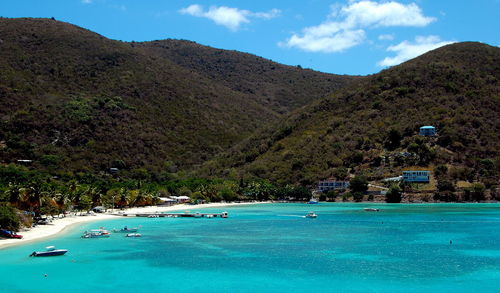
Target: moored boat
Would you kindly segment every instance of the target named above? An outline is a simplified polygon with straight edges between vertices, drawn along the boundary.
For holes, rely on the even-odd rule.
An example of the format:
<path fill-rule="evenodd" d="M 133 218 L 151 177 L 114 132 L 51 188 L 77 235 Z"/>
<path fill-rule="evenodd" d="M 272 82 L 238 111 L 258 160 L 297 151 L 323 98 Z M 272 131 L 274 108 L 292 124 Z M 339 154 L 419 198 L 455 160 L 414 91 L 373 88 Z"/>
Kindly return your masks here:
<path fill-rule="evenodd" d="M 364 211 L 374 211 L 378 212 L 380 210 L 377 208 L 364 208 Z"/>
<path fill-rule="evenodd" d="M 319 202 L 317 199 L 313 198 L 312 197 L 308 203 L 309 204 L 318 204 Z"/>
<path fill-rule="evenodd" d="M 80 237 L 85 238 L 105 238 L 110 237 L 110 233 L 106 230 L 102 229 L 92 229 L 94 230 L 85 231 L 83 235 Z"/>
<path fill-rule="evenodd" d="M 125 237 L 139 237 L 143 236 L 139 233 L 129 233 L 125 235 L 127 236 Z"/>
<path fill-rule="evenodd" d="M 31 254 L 29 255 L 32 257 L 37 257 L 56 256 L 63 255 L 69 251 L 66 249 L 55 249 L 55 247 L 53 246 L 48 246 L 47 248 L 46 246 L 46 251 L 35 251 Z"/>
<path fill-rule="evenodd" d="M 140 229 L 136 227 L 132 228 L 128 228 L 126 225 L 124 228 L 120 229 L 113 229 L 112 232 L 130 233 L 134 233 L 138 231 Z"/>

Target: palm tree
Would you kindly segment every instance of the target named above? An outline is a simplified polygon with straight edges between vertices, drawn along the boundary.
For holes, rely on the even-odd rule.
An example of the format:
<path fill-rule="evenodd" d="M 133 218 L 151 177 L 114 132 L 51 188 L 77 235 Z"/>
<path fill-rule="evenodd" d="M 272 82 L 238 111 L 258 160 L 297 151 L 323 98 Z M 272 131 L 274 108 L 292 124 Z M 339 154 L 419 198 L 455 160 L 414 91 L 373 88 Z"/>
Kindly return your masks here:
<path fill-rule="evenodd" d="M 23 199 L 20 190 L 21 187 L 19 185 L 11 183 L 9 183 L 9 184 L 6 190 L 5 189 L 5 194 L 6 194 L 11 205 L 15 207 L 20 207 Z"/>
<path fill-rule="evenodd" d="M 71 202 L 69 195 L 70 194 L 68 194 L 64 192 L 59 192 L 55 193 L 54 199 L 58 207 L 60 213 L 64 214 L 65 216 L 65 213 L 68 209 Z"/>

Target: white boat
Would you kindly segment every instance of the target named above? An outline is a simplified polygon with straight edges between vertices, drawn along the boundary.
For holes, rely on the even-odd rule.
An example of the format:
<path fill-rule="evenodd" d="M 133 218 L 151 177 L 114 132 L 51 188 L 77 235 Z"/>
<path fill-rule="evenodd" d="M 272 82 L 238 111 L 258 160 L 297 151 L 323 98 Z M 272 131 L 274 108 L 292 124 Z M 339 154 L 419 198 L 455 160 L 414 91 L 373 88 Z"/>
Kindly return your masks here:
<path fill-rule="evenodd" d="M 129 233 L 125 235 L 127 236 L 125 237 L 139 237 L 143 236 L 139 233 Z"/>
<path fill-rule="evenodd" d="M 48 246 L 47 248 L 46 246 L 46 251 L 35 251 L 29 255 L 33 257 L 37 257 L 56 256 L 63 255 L 69 250 L 63 249 L 55 249 L 55 247 L 53 246 Z"/>
<path fill-rule="evenodd" d="M 377 212 L 380 210 L 377 208 L 364 208 L 364 211 L 373 211 Z"/>
<path fill-rule="evenodd" d="M 310 212 L 304 217 L 309 218 L 317 218 L 317 215 L 313 212 L 312 211 Z"/>
<path fill-rule="evenodd" d="M 80 237 L 85 238 L 105 238 L 110 237 L 110 235 L 109 231 L 102 229 L 91 229 L 93 230 L 85 231 L 84 234 Z"/>

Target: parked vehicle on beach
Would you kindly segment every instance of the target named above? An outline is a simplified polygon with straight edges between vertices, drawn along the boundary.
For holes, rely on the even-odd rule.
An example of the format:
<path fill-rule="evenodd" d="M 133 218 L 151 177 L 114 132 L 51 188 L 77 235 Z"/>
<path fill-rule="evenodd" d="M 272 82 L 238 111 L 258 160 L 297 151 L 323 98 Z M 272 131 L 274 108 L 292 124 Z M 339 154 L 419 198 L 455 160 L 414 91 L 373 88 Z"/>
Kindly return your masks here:
<path fill-rule="evenodd" d="M 56 256 L 63 255 L 69 251 L 66 249 L 55 249 L 55 246 L 48 246 L 47 248 L 46 246 L 46 251 L 34 251 L 31 255 L 30 253 L 30 257 L 39 257 Z"/>
<path fill-rule="evenodd" d="M 17 232 L 9 231 L 11 230 L 0 229 L 0 237 L 9 238 L 18 239 L 22 239 L 23 237 L 23 236 L 16 233 Z"/>

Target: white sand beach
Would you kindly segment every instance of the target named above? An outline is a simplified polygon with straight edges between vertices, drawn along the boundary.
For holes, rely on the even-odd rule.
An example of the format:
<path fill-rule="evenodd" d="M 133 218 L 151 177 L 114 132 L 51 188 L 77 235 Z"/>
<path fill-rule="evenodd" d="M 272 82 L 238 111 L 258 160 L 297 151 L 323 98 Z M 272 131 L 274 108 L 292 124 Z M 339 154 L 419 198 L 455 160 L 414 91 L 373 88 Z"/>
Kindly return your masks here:
<path fill-rule="evenodd" d="M 123 210 L 115 210 L 115 214 L 109 213 L 100 213 L 89 215 L 68 216 L 63 218 L 55 218 L 50 224 L 44 225 L 39 225 L 27 231 L 17 233 L 24 237 L 21 239 L 8 239 L 0 238 L 0 249 L 12 246 L 22 245 L 30 242 L 37 241 L 47 238 L 56 236 L 69 230 L 70 228 L 78 226 L 78 224 L 94 221 L 109 220 L 117 220 L 125 218 L 116 214 L 119 213 L 149 213 L 175 211 L 180 211 L 193 210 L 203 208 L 219 208 L 238 205 L 259 204 L 264 202 L 248 202 L 246 203 L 214 203 L 195 205 L 180 204 L 171 206 L 154 206 L 134 208 Z"/>

